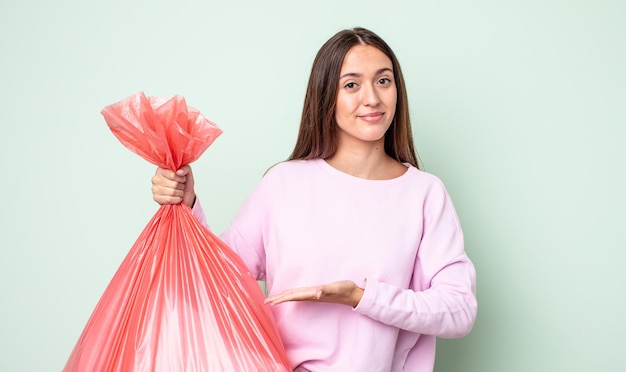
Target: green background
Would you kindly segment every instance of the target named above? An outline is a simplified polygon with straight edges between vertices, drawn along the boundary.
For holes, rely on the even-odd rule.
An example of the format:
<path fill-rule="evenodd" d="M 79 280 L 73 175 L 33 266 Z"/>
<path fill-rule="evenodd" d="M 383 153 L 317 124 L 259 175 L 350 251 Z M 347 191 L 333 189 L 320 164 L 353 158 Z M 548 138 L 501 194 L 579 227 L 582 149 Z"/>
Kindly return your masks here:
<path fill-rule="evenodd" d="M 626 26 L 624 1 L 247 1 L 151 1 L 25 0 L 0 3 L 0 121 L 1 125 L 0 244 L 0 371 L 60 371 L 104 288 L 157 207 L 151 198 L 150 181 L 155 167 L 122 146 L 110 132 L 99 112 L 103 107 L 139 91 L 156 96 L 182 95 L 225 131 L 194 166 L 198 191 L 215 232 L 223 231 L 244 198 L 269 166 L 288 157 L 295 140 L 307 77 L 314 56 L 321 44 L 341 28 L 367 26 L 385 39 L 396 52 L 405 73 L 418 151 L 425 169 L 443 179 L 455 202 L 466 236 L 466 249 L 477 267 L 479 313 L 473 332 L 463 339 L 439 341 L 436 371 L 517 372 L 556 371 L 626 371 L 625 346 L 626 275 L 622 267 L 626 260 L 626 145 Z"/>

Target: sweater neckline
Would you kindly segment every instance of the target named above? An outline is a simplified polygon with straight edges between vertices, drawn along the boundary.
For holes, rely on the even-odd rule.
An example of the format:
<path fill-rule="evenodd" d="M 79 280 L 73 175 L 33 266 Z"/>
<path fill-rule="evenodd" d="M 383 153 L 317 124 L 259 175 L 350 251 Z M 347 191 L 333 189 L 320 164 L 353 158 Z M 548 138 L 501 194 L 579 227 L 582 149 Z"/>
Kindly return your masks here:
<path fill-rule="evenodd" d="M 316 163 L 327 172 L 332 174 L 338 177 L 343 178 L 349 181 L 354 182 L 365 183 L 375 185 L 387 185 L 396 183 L 401 182 L 408 178 L 410 173 L 411 173 L 412 167 L 409 163 L 401 163 L 408 168 L 404 173 L 397 177 L 389 179 L 379 180 L 374 180 L 357 177 L 344 172 L 332 166 L 324 159 L 319 158 L 314 160 L 315 164 Z"/>

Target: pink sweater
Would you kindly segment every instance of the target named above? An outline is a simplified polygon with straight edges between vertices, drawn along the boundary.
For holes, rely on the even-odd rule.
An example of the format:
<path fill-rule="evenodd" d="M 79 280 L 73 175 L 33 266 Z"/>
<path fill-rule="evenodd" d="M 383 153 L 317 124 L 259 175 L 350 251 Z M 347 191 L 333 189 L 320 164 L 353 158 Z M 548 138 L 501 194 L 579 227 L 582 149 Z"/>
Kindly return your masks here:
<path fill-rule="evenodd" d="M 444 186 L 436 177 L 410 166 L 405 174 L 392 180 L 365 180 L 340 172 L 321 159 L 280 163 L 269 171 L 241 207 L 235 219 L 221 237 L 240 256 L 257 279 L 265 281 L 270 295 L 291 288 L 311 286 L 342 280 L 351 280 L 365 289 L 362 300 L 356 308 L 335 304 L 307 302 L 290 302 L 273 306 L 272 310 L 288 356 L 293 368 L 300 366 L 312 371 L 432 371 L 435 358 L 435 337 L 461 337 L 470 332 L 476 316 L 475 269 L 464 250 L 463 236 L 454 207 Z M 194 214 L 206 225 L 204 213 L 198 202 L 194 207 Z"/>

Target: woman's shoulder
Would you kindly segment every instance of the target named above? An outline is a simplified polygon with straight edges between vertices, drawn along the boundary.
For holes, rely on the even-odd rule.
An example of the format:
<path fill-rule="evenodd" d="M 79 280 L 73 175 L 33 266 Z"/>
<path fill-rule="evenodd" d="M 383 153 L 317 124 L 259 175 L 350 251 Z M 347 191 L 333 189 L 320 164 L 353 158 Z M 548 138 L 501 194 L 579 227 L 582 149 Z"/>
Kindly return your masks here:
<path fill-rule="evenodd" d="M 434 192 L 436 194 L 446 194 L 447 192 L 446 186 L 440 177 L 434 174 L 424 170 L 417 168 L 413 166 L 408 166 L 407 176 L 415 186 L 425 191 L 429 191 L 428 193 Z"/>
<path fill-rule="evenodd" d="M 408 168 L 407 175 L 412 178 L 421 182 L 440 184 L 442 183 L 440 178 L 434 174 L 409 164 L 404 163 Z"/>
<path fill-rule="evenodd" d="M 256 188 L 256 192 L 266 195 L 275 195 L 279 196 L 287 191 L 300 189 L 304 185 L 310 184 L 310 181 L 316 177 L 315 172 L 314 160 L 287 160 L 275 164 L 268 168 L 259 182 Z"/>
<path fill-rule="evenodd" d="M 266 172 L 264 177 L 281 177 L 287 175 L 291 177 L 295 175 L 305 173 L 309 173 L 313 169 L 317 167 L 316 164 L 321 160 L 317 159 L 306 160 L 299 159 L 295 160 L 288 160 L 277 163 L 271 166 Z"/>

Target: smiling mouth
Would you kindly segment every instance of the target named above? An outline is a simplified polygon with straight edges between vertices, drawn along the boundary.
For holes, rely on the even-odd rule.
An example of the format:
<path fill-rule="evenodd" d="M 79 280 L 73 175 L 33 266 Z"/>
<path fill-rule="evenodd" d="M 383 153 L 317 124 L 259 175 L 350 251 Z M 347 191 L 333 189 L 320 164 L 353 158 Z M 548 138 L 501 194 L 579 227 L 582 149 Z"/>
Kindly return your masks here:
<path fill-rule="evenodd" d="M 384 115 L 384 113 L 380 112 L 374 112 L 376 113 L 371 113 L 363 115 L 359 115 L 358 117 L 365 121 L 371 122 L 375 122 L 381 119 Z"/>

